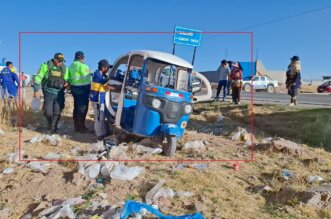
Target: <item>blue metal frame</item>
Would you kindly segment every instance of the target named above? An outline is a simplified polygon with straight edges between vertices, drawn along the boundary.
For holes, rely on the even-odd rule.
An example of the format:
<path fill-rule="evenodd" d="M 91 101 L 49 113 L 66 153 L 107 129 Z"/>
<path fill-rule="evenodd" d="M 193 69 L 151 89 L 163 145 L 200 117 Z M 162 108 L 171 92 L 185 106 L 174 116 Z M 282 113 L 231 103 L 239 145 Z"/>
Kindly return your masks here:
<path fill-rule="evenodd" d="M 148 95 L 162 100 L 162 99 L 178 103 L 182 103 L 184 102 L 188 104 L 192 103 L 191 97 L 192 93 L 185 91 L 181 91 L 154 85 L 148 84 L 144 75 L 140 75 L 140 84 L 139 91 L 138 100 L 133 100 L 124 98 L 123 110 L 121 120 L 121 126 L 124 130 L 128 132 L 139 136 L 148 137 L 152 137 L 170 135 L 179 138 L 183 136 L 187 123 L 189 119 L 189 114 L 186 114 L 179 118 L 176 123 L 162 123 L 162 115 L 158 110 L 151 107 L 147 106 L 143 103 L 143 99 L 144 95 Z M 147 59 L 145 61 L 142 73 L 145 74 L 147 71 Z M 166 92 L 169 92 L 182 95 L 180 97 L 166 95 Z M 158 92 L 151 92 L 147 91 L 147 87 L 150 88 L 156 88 Z M 190 73 L 190 79 L 193 77 Z M 191 87 L 191 83 L 189 82 L 189 87 Z"/>

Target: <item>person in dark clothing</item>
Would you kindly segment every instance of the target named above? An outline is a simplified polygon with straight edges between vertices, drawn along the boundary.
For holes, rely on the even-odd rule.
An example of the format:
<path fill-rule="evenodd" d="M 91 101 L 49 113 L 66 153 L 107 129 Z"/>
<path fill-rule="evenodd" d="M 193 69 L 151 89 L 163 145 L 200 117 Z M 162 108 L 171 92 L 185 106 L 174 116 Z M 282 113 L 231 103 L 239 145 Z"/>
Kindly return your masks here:
<path fill-rule="evenodd" d="M 84 53 L 78 50 L 75 54 L 74 62 L 70 65 L 69 70 L 68 79 L 70 86 L 71 92 L 74 99 L 74 104 L 73 117 L 74 121 L 75 131 L 82 133 L 92 132 L 94 131 L 89 131 L 85 125 L 86 116 L 88 111 L 89 101 L 90 90 L 91 78 L 91 74 L 88 66 L 84 63 L 85 57 Z"/>
<path fill-rule="evenodd" d="M 291 58 L 291 62 L 288 66 L 286 73 L 286 86 L 288 90 L 288 93 L 291 97 L 291 101 L 290 106 L 298 105 L 297 104 L 297 96 L 298 96 L 300 92 L 301 82 L 301 70 L 300 59 L 298 56 L 294 56 Z"/>
<path fill-rule="evenodd" d="M 57 128 L 61 113 L 64 108 L 65 102 L 64 94 L 64 90 L 68 85 L 67 83 L 68 75 L 66 66 L 63 64 L 64 60 L 64 57 L 62 53 L 55 53 L 54 58 L 42 64 L 39 69 L 37 74 L 34 78 L 34 98 L 38 98 L 38 91 L 41 85 L 44 96 L 44 114 L 47 120 L 48 130 L 53 134 L 57 133 Z"/>
<path fill-rule="evenodd" d="M 219 96 L 222 89 L 223 87 L 223 101 L 225 101 L 226 97 L 227 88 L 228 84 L 228 81 L 230 73 L 230 69 L 227 64 L 227 61 L 222 59 L 221 64 L 218 69 L 217 72 L 219 74 L 220 78 L 220 80 L 218 84 L 216 98 L 215 96 L 215 101 L 217 101 L 219 100 Z"/>
<path fill-rule="evenodd" d="M 240 104 L 240 100 L 241 96 L 240 97 L 242 86 L 242 71 L 239 66 L 238 63 L 233 63 L 232 68 L 233 66 L 230 76 L 232 91 L 232 100 L 234 104 Z"/>

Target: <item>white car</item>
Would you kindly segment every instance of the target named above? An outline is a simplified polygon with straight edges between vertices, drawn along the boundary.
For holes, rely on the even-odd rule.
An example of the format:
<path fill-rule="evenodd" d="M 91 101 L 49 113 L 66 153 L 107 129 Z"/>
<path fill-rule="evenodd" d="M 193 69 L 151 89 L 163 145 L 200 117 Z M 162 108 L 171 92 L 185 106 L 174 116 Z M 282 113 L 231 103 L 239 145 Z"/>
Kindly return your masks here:
<path fill-rule="evenodd" d="M 255 90 L 265 90 L 270 93 L 274 92 L 275 88 L 279 87 L 278 86 L 278 81 L 274 80 L 267 76 L 254 76 L 253 79 L 248 81 L 246 80 L 243 81 L 243 90 L 249 92 L 251 89 L 252 88 Z"/>

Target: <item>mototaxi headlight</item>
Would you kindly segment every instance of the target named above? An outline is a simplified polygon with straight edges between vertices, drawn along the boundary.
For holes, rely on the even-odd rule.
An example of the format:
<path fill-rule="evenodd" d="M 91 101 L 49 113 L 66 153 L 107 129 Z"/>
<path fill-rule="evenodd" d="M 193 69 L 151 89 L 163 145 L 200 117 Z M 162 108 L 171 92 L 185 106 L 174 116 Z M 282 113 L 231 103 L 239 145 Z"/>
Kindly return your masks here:
<path fill-rule="evenodd" d="M 157 109 L 161 107 L 161 101 L 158 99 L 154 99 L 153 98 L 152 103 L 153 108 L 156 108 Z"/>
<path fill-rule="evenodd" d="M 191 113 L 193 109 L 192 105 L 188 104 L 189 105 L 185 105 L 184 110 L 185 114 L 190 114 Z"/>

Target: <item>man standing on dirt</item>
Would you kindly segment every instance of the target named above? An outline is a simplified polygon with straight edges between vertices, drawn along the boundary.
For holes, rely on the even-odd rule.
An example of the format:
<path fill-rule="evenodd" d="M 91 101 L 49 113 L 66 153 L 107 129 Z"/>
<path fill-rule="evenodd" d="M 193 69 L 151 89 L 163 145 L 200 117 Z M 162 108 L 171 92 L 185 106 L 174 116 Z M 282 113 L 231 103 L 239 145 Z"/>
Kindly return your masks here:
<path fill-rule="evenodd" d="M 63 53 L 55 53 L 54 58 L 46 62 L 41 65 L 35 78 L 34 87 L 34 98 L 38 98 L 38 91 L 41 85 L 44 96 L 44 114 L 47 120 L 48 130 L 53 134 L 57 133 L 57 128 L 61 113 L 64 107 L 65 98 L 64 97 L 64 91 L 68 84 L 67 82 L 68 78 L 68 72 L 66 67 L 63 62 L 65 61 Z"/>
<path fill-rule="evenodd" d="M 105 59 L 99 61 L 98 66 L 98 70 L 93 73 L 91 87 L 90 100 L 92 104 L 94 110 L 95 118 L 95 122 L 94 127 L 95 131 L 98 141 L 99 141 L 103 140 L 106 136 L 110 134 L 110 131 L 106 120 L 105 109 L 105 96 L 106 90 L 117 90 L 114 87 L 107 85 L 107 73 L 110 67 L 109 62 Z"/>
<path fill-rule="evenodd" d="M 85 133 L 89 132 L 85 125 L 86 116 L 88 111 L 89 99 L 90 90 L 91 82 L 91 76 L 89 68 L 84 62 L 85 56 L 82 51 L 77 51 L 75 54 L 75 58 L 74 62 L 70 65 L 69 70 L 69 82 L 71 90 L 74 100 L 74 104 L 73 117 L 75 129 L 76 132 Z"/>
<path fill-rule="evenodd" d="M 2 88 L 1 94 L 2 100 L 6 98 L 7 96 L 16 100 L 17 98 L 17 92 L 19 84 L 19 79 L 16 73 L 12 70 L 13 68 L 13 63 L 9 61 L 7 63 L 6 61 L 6 66 L 0 73 L 0 80 Z"/>
<path fill-rule="evenodd" d="M 228 81 L 230 73 L 230 68 L 228 67 L 227 60 L 222 60 L 221 63 L 220 67 L 218 68 L 217 72 L 220 76 L 220 80 L 218 84 L 216 97 L 215 100 L 215 101 L 219 101 L 219 98 L 220 92 L 222 89 L 223 87 L 223 102 L 225 101 L 226 97 L 227 88 L 228 84 Z"/>
<path fill-rule="evenodd" d="M 294 56 L 291 58 L 291 62 L 288 66 L 288 68 L 286 72 L 286 86 L 288 90 L 288 93 L 291 97 L 291 101 L 290 106 L 298 105 L 297 104 L 297 96 L 298 96 L 300 92 L 301 82 L 301 69 L 300 60 L 298 56 Z"/>

